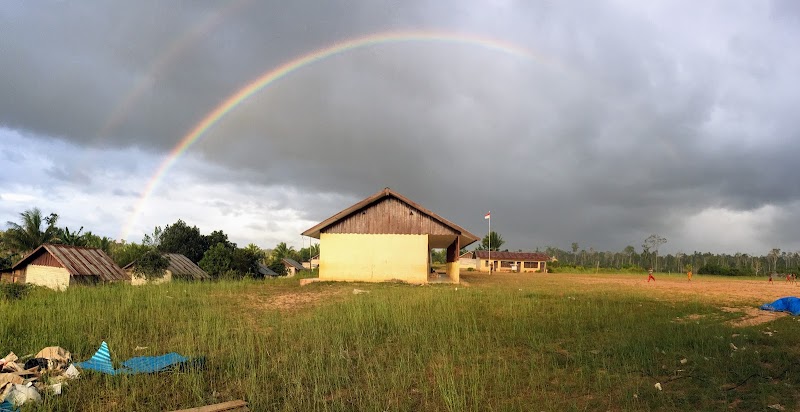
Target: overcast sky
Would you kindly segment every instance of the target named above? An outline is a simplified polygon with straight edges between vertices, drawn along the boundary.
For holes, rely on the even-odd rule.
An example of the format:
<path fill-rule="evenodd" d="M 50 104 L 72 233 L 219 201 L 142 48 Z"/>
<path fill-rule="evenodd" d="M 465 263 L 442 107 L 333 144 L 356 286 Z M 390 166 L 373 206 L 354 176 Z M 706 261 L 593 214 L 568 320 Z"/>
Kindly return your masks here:
<path fill-rule="evenodd" d="M 266 249 L 283 240 L 296 247 L 309 244 L 300 232 L 387 185 L 478 235 L 486 234 L 485 212 L 492 211 L 492 228 L 502 234 L 511 250 L 553 246 L 568 249 L 572 241 L 597 250 L 619 250 L 657 233 L 669 240 L 661 251 L 693 251 L 767 253 L 771 247 L 800 251 L 800 78 L 800 3 L 793 1 L 530 1 L 526 0 L 348 1 L 150 1 L 104 2 L 60 0 L 51 2 L 3 1 L 0 10 L 0 222 L 17 221 L 19 213 L 34 206 L 61 215 L 61 224 L 131 241 L 180 218 L 206 232 L 220 229 L 242 246 L 252 242 Z M 222 118 L 174 163 L 138 210 L 137 205 L 160 166 L 181 139 L 222 102 L 262 74 L 296 58 L 347 39 L 396 30 L 424 30 L 456 33 L 485 42 L 421 40 L 362 47 L 301 67 L 261 90 Z M 513 45 L 505 50 L 486 46 L 497 41 Z"/>

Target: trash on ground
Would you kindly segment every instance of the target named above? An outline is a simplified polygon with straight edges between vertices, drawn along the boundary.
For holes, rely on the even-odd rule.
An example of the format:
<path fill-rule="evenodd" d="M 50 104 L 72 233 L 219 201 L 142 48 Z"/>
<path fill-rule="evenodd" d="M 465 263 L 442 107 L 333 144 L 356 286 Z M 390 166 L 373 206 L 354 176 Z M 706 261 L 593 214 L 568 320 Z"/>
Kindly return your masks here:
<path fill-rule="evenodd" d="M 656 382 L 654 386 L 657 390 L 662 391 L 662 387 L 660 382 Z"/>
<path fill-rule="evenodd" d="M 42 401 L 42 393 L 49 395 L 59 395 L 62 391 L 62 383 L 78 376 L 79 372 L 72 364 L 71 354 L 62 348 L 54 346 L 45 348 L 35 355 L 27 355 L 20 358 L 12 352 L 5 356 L 0 363 L 0 411 L 15 411 L 23 404 L 29 401 L 38 402 Z M 28 359 L 23 364 L 22 359 Z"/>
<path fill-rule="evenodd" d="M 778 299 L 771 303 L 762 305 L 759 309 L 763 310 L 781 312 L 786 312 L 790 313 L 795 316 L 800 315 L 800 298 L 794 297 L 784 297 L 779 299 Z"/>
<path fill-rule="evenodd" d="M 365 290 L 357 289 L 353 289 L 353 292 L 351 292 L 355 295 L 360 294 L 370 293 L 369 291 Z"/>
<path fill-rule="evenodd" d="M 71 353 L 61 347 L 53 346 L 44 348 L 35 355 L 27 355 L 20 358 L 12 352 L 0 360 L 0 412 L 15 411 L 25 402 L 40 402 L 43 396 L 56 396 L 61 394 L 67 381 L 78 378 L 81 373 L 76 367 L 107 373 L 112 375 L 121 374 L 153 373 L 167 370 L 204 367 L 205 358 L 190 359 L 173 352 L 165 355 L 153 357 L 134 357 L 122 363 L 122 367 L 115 370 L 111 362 L 110 353 L 106 342 L 102 342 L 100 348 L 92 358 L 85 362 L 73 363 Z"/>
<path fill-rule="evenodd" d="M 198 358 L 190 359 L 174 352 L 159 356 L 149 356 L 135 357 L 124 361 L 119 369 L 114 369 L 111 359 L 109 349 L 107 344 L 104 340 L 97 352 L 87 361 L 75 363 L 79 368 L 98 372 L 111 375 L 150 373 L 160 372 L 170 370 L 204 366 L 204 358 Z"/>

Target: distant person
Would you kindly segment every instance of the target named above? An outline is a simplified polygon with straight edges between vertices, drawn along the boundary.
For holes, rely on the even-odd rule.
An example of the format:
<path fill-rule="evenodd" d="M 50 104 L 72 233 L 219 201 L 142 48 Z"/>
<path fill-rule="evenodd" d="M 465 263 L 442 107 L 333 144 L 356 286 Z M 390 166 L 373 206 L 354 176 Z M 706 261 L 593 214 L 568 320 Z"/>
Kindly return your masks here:
<path fill-rule="evenodd" d="M 773 273 L 770 273 L 769 276 L 768 282 L 771 283 L 773 282 Z"/>
<path fill-rule="evenodd" d="M 648 283 L 652 280 L 653 281 L 655 281 L 655 279 L 653 275 L 653 270 L 651 267 L 648 271 L 648 279 L 647 281 Z"/>
<path fill-rule="evenodd" d="M 791 282 L 791 275 L 792 274 L 788 273 L 786 275 L 786 282 Z"/>
<path fill-rule="evenodd" d="M 692 271 L 690 268 L 687 272 L 687 277 L 689 282 L 691 282 L 692 278 Z"/>

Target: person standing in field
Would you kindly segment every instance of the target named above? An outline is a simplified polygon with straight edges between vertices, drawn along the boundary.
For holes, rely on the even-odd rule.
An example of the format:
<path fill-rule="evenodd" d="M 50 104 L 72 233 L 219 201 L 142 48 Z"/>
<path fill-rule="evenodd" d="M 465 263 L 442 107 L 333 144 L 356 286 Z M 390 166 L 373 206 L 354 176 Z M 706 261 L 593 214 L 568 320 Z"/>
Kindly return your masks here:
<path fill-rule="evenodd" d="M 772 283 L 773 281 L 773 274 L 771 271 L 769 275 L 768 283 Z"/>
<path fill-rule="evenodd" d="M 691 282 L 692 278 L 692 271 L 690 268 L 687 272 L 687 277 L 689 282 Z"/>
<path fill-rule="evenodd" d="M 649 284 L 650 280 L 656 281 L 653 275 L 653 269 L 651 268 L 649 268 L 648 273 L 648 279 L 647 281 Z"/>

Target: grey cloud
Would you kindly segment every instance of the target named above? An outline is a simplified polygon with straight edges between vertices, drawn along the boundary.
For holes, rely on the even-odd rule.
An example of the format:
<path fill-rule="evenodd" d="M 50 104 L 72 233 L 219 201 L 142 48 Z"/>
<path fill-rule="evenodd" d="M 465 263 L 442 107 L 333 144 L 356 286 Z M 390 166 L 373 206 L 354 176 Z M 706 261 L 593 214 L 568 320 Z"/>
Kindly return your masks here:
<path fill-rule="evenodd" d="M 793 3 L 710 2 L 699 5 L 674 2 L 618 3 L 444 2 L 310 2 L 270 3 L 254 1 L 230 4 L 141 2 L 90 6 L 64 2 L 45 13 L 20 2 L 0 5 L 0 26 L 9 40 L 0 46 L 12 64 L 0 64 L 0 125 L 99 148 L 134 146 L 145 152 L 165 153 L 223 99 L 270 68 L 338 40 L 375 31 L 421 27 L 491 34 L 535 51 L 540 57 L 531 61 L 473 45 L 421 42 L 384 45 L 356 50 L 303 67 L 256 94 L 213 126 L 177 165 L 207 182 L 229 182 L 267 208 L 297 207 L 308 220 L 319 220 L 388 185 L 477 233 L 484 233 L 483 213 L 491 209 L 511 249 L 551 245 L 567 247 L 572 240 L 601 249 L 619 249 L 656 232 L 671 236 L 686 218 L 712 207 L 752 211 L 769 204 L 789 211 L 800 197 L 792 164 L 800 152 L 800 123 L 793 111 L 800 103 L 795 73 L 800 72 L 800 56 L 790 52 L 798 34 Z M 112 127 L 100 133 L 119 107 L 126 110 Z M 283 195 L 260 198 L 267 188 L 284 187 Z M 149 173 L 129 160 L 126 173 Z M 182 44 L 169 59 L 162 54 L 174 44 Z M 219 211 L 235 213 L 233 205 L 219 204 Z M 156 196 L 170 197 L 168 188 L 159 188 Z M 146 79 L 139 94 L 131 94 L 142 79 Z M 134 95 L 129 107 L 121 104 Z"/>

